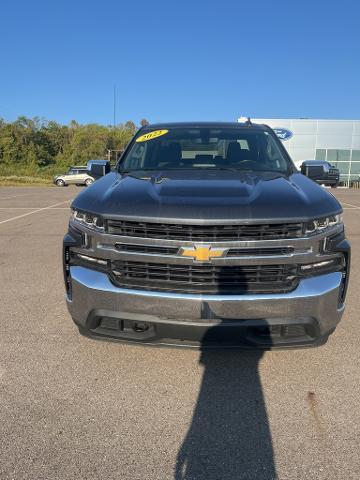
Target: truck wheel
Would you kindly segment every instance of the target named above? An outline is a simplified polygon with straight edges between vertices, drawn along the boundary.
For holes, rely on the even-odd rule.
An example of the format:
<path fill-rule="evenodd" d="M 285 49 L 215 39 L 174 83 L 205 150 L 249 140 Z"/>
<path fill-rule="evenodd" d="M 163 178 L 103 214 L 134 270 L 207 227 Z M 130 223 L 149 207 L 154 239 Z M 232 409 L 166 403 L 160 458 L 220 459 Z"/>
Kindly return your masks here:
<path fill-rule="evenodd" d="M 60 179 L 59 179 L 57 180 L 56 181 L 56 185 L 60 187 L 64 187 L 65 185 L 65 184 L 64 180 Z"/>
<path fill-rule="evenodd" d="M 86 178 L 85 185 L 88 186 L 89 186 L 93 184 L 94 182 L 94 180 L 89 178 L 87 180 Z"/>

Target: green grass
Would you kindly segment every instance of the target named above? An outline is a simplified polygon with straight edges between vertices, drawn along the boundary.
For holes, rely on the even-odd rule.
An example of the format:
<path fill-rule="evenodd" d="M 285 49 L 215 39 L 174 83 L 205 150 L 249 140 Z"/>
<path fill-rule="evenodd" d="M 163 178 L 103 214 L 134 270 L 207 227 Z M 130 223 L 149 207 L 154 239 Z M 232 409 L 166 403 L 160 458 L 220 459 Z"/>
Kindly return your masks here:
<path fill-rule="evenodd" d="M 0 186 L 30 186 L 34 185 L 41 186 L 53 186 L 51 178 L 45 178 L 29 176 L 6 175 L 2 175 L 0 178 Z"/>

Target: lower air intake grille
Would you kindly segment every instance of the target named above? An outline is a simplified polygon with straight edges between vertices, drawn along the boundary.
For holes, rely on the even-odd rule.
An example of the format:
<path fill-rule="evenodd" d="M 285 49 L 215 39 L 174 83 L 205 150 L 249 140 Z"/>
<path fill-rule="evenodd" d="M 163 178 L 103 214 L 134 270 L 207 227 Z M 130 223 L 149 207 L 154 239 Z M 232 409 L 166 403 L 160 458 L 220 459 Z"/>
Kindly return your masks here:
<path fill-rule="evenodd" d="M 126 261 L 113 261 L 111 265 L 111 279 L 118 286 L 129 288 L 135 288 L 158 291 L 160 290 L 177 292 L 200 293 L 244 294 L 249 293 L 283 293 L 288 292 L 296 288 L 298 281 L 297 273 L 298 269 L 297 265 L 291 265 L 225 266 L 203 265 L 185 265 L 150 263 Z"/>

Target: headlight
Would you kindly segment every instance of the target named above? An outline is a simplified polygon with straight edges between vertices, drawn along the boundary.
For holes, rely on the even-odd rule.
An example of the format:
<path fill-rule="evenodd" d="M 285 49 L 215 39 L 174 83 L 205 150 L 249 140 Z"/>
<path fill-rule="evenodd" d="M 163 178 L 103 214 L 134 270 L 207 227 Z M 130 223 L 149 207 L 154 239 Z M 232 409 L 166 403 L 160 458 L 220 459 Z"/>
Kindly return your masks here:
<path fill-rule="evenodd" d="M 90 229 L 102 232 L 104 231 L 104 222 L 102 218 L 98 216 L 85 212 L 74 209 L 72 209 L 70 219 L 75 222 L 85 226 Z"/>
<path fill-rule="evenodd" d="M 338 215 L 333 215 L 308 222 L 305 225 L 305 233 L 308 234 L 319 233 L 330 227 L 337 225 L 342 223 L 342 217 L 339 213 Z"/>

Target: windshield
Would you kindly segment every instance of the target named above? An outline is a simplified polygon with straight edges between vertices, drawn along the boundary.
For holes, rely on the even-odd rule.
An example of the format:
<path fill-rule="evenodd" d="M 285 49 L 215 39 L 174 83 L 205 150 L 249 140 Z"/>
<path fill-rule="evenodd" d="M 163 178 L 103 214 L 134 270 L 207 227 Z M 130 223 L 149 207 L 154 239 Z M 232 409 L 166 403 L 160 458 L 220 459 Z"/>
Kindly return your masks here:
<path fill-rule="evenodd" d="M 138 136 L 119 166 L 120 171 L 147 170 L 194 169 L 231 169 L 245 171 L 268 171 L 286 173 L 289 168 L 289 162 L 279 146 L 276 139 L 267 131 L 235 128 L 178 128 L 152 131 Z"/>

